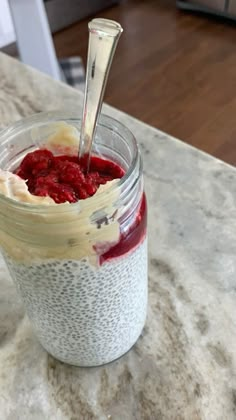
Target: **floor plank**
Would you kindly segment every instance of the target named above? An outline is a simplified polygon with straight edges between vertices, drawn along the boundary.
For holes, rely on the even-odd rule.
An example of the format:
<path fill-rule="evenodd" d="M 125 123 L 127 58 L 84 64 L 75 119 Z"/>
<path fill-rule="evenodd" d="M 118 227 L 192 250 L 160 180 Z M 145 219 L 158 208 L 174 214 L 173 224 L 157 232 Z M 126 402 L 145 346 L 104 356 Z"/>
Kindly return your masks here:
<path fill-rule="evenodd" d="M 227 21 L 184 12 L 176 9 L 174 0 L 124 0 L 118 5 L 96 15 L 119 21 L 124 28 L 111 70 L 105 100 L 110 104 L 140 119 L 232 164 L 236 164 L 236 149 L 235 144 L 236 128 L 234 122 L 236 110 L 236 56 L 235 52 L 236 38 L 236 25 Z M 54 40 L 58 56 L 62 57 L 80 55 L 86 63 L 88 34 L 86 25 L 90 19 L 86 19 L 56 34 Z"/>

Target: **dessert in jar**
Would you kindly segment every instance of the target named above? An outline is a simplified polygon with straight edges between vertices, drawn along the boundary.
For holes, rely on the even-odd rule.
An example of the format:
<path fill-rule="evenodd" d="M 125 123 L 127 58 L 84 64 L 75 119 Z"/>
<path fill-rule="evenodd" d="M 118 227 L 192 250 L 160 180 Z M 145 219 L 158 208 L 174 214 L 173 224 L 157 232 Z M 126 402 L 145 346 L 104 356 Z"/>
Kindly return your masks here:
<path fill-rule="evenodd" d="M 101 116 L 97 130 L 89 173 L 84 170 L 83 162 L 78 160 L 79 134 L 80 121 L 75 118 L 67 118 L 57 113 L 47 113 L 37 115 L 21 121 L 1 133 L 0 154 L 0 241 L 3 255 L 13 279 L 21 296 L 35 332 L 43 347 L 52 355 L 62 361 L 79 366 L 96 366 L 115 360 L 129 350 L 140 336 L 145 322 L 147 306 L 147 249 L 146 228 L 147 208 L 143 186 L 142 163 L 136 141 L 131 132 L 119 122 L 107 116 Z"/>

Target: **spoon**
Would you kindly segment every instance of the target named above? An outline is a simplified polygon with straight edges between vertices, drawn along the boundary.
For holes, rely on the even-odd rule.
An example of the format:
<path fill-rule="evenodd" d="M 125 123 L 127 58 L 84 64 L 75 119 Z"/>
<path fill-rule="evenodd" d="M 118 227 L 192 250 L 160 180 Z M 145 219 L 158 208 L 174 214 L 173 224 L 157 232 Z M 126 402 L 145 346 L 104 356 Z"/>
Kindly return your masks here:
<path fill-rule="evenodd" d="M 112 61 L 118 41 L 123 30 L 120 24 L 111 20 L 98 18 L 92 20 L 89 24 L 89 41 L 86 76 L 86 82 L 83 109 L 83 113 L 80 138 L 79 158 L 85 160 L 87 172 L 89 169 L 91 152 L 96 130 L 97 121 L 100 113 L 109 72 Z"/>

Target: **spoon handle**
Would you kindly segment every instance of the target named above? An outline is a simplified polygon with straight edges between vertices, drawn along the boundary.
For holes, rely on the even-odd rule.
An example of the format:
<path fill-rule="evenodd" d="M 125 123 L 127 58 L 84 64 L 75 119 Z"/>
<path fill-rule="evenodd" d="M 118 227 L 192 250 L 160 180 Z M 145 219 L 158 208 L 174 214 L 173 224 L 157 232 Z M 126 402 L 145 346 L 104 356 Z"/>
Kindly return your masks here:
<path fill-rule="evenodd" d="M 87 65 L 85 94 L 84 98 L 82 122 L 80 139 L 79 158 L 87 159 L 87 169 L 89 169 L 90 157 L 93 139 L 95 134 L 97 119 L 100 112 L 109 71 L 117 44 L 120 36 L 123 30 L 120 24 L 111 20 L 98 18 L 100 19 L 93 19 L 89 24 L 89 41 Z"/>

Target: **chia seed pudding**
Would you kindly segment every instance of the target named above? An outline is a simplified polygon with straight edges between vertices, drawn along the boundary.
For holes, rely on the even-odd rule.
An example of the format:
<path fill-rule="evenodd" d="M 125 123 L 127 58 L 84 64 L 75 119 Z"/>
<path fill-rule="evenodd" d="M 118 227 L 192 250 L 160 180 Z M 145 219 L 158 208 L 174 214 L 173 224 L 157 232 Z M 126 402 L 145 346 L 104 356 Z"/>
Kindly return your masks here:
<path fill-rule="evenodd" d="M 120 135 L 124 140 L 118 151 L 107 157 L 100 153 L 92 155 L 89 173 L 85 171 L 83 164 L 74 153 L 78 146 L 79 135 L 74 135 L 79 122 L 73 126 L 58 119 L 60 130 L 42 114 L 37 117 L 39 125 L 44 122 L 40 132 L 45 133 L 45 129 L 55 131 L 45 140 L 42 135 L 38 145 L 32 144 L 32 124 L 35 128 L 35 117 L 22 122 L 28 140 L 27 146 L 21 145 L 23 153 L 15 153 L 14 157 L 4 155 L 4 140 L 15 145 L 20 131 L 17 126 L 13 137 L 9 139 L 7 130 L 3 135 L 3 151 L 0 145 L 0 203 L 1 207 L 0 222 L 0 235 L 2 251 L 12 277 L 22 298 L 35 331 L 42 345 L 48 352 L 61 361 L 80 366 L 97 366 L 117 359 L 129 350 L 140 336 L 146 319 L 147 303 L 147 250 L 146 227 L 147 210 L 143 184 L 140 155 L 135 140 L 130 132 L 117 122 L 105 116 L 99 132 L 107 145 L 108 138 Z M 115 125 L 118 133 L 113 133 Z"/>
<path fill-rule="evenodd" d="M 128 351 L 138 339 L 145 324 L 147 300 L 147 286 L 146 273 L 147 267 L 146 254 L 146 239 L 135 250 L 124 256 L 107 262 L 96 270 L 86 259 L 80 261 L 72 260 L 55 260 L 51 259 L 45 262 L 34 264 L 29 266 L 15 262 L 5 256 L 10 272 L 14 278 L 38 337 L 44 348 L 55 357 L 62 361 L 81 366 L 91 366 L 100 365 L 116 359 Z"/>

